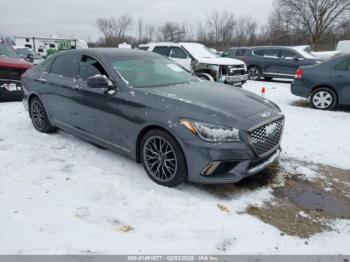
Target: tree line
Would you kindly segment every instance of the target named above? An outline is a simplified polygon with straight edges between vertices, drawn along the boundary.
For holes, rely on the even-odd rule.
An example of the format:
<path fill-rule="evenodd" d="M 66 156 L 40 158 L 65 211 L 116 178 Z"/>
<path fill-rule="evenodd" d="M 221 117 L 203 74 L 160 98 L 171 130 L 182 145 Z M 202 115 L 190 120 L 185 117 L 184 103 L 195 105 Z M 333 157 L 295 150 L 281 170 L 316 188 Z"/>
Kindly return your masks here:
<path fill-rule="evenodd" d="M 134 19 L 131 15 L 125 14 L 118 17 L 102 18 L 97 19 L 96 24 L 99 31 L 103 36 L 93 45 L 98 46 L 116 46 L 120 43 L 127 42 L 135 46 L 139 44 L 155 41 L 195 41 L 220 50 L 233 46 L 278 45 L 310 45 L 317 50 L 327 50 L 332 49 L 338 40 L 350 39 L 350 0 L 275 0 L 273 9 L 266 23 L 260 26 L 251 16 L 237 16 L 233 13 L 226 11 L 213 11 L 207 15 L 206 19 L 195 24 L 189 24 L 172 21 L 167 22 L 158 27 L 148 24 L 141 18 Z M 138 34 L 131 35 L 132 31 Z"/>

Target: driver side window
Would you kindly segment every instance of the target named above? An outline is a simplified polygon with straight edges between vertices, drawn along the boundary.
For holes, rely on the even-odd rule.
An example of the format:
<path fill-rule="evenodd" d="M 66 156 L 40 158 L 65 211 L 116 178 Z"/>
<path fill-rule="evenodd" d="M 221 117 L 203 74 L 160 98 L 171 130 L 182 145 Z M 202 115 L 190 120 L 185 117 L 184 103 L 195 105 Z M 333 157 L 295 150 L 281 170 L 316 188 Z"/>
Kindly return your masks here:
<path fill-rule="evenodd" d="M 80 63 L 78 75 L 78 79 L 82 80 L 83 81 L 87 81 L 88 78 L 91 77 L 98 75 L 103 75 L 109 78 L 107 73 L 103 67 L 95 58 L 85 55 L 83 55 Z"/>

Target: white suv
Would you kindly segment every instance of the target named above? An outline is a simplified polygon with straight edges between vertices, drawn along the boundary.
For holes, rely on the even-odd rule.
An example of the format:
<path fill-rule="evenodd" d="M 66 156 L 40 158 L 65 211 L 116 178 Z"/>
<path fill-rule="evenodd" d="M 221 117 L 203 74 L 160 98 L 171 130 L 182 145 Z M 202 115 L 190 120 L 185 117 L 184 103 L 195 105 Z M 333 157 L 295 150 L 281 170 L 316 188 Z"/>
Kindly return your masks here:
<path fill-rule="evenodd" d="M 246 64 L 242 61 L 230 58 L 219 57 L 209 49 L 203 45 L 198 43 L 190 43 L 186 42 L 182 43 L 171 43 L 161 42 L 159 43 L 152 43 L 140 45 L 138 49 L 150 51 L 163 55 L 173 60 L 188 70 L 194 72 L 197 76 L 210 81 L 216 81 L 238 86 L 242 86 L 248 79 Z"/>

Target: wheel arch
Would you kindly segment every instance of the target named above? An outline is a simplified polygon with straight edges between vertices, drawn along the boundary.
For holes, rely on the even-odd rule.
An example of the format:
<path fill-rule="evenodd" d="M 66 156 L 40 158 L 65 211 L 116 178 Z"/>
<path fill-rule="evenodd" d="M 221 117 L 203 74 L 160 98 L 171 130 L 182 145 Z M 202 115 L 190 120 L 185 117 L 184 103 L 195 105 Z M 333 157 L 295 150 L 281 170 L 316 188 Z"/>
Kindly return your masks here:
<path fill-rule="evenodd" d="M 314 92 L 318 89 L 325 88 L 327 88 L 331 90 L 335 93 L 337 101 L 337 102 L 339 101 L 339 97 L 338 93 L 336 89 L 330 85 L 326 84 L 319 84 L 317 85 L 311 89 L 310 98 L 313 93 Z"/>
<path fill-rule="evenodd" d="M 178 144 L 182 152 L 185 159 L 186 168 L 188 165 L 186 155 L 180 142 L 175 136 L 174 134 L 167 129 L 160 125 L 154 124 L 150 124 L 152 125 L 145 126 L 139 133 L 137 137 L 136 144 L 135 152 L 136 154 L 136 161 L 139 163 L 141 163 L 141 150 L 140 150 L 142 139 L 149 131 L 154 130 L 161 130 L 165 132 L 171 136 Z"/>

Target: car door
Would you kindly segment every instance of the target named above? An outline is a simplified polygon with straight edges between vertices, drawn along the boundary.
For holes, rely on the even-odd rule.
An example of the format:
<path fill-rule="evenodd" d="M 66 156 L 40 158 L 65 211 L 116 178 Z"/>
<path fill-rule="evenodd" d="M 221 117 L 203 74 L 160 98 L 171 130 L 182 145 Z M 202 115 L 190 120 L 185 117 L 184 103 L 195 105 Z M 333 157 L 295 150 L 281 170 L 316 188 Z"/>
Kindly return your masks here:
<path fill-rule="evenodd" d="M 277 49 L 267 48 L 269 49 L 265 49 L 254 51 L 258 53 L 261 58 L 261 62 L 262 68 L 264 74 L 268 74 L 274 75 L 279 73 L 281 69 L 280 67 L 281 63 L 281 60 L 279 56 L 280 51 L 281 50 Z"/>
<path fill-rule="evenodd" d="M 298 68 L 304 64 L 302 63 L 304 59 L 301 55 L 291 50 L 286 49 L 282 49 L 280 54 L 281 58 L 281 74 L 284 74 L 293 78 Z"/>
<path fill-rule="evenodd" d="M 95 57 L 88 55 L 82 55 L 76 77 L 77 79 L 76 83 L 78 87 L 75 91 L 76 93 L 74 99 L 80 118 L 79 119 L 79 128 L 81 132 L 101 141 L 116 146 L 120 146 L 120 128 L 119 124 L 120 120 L 120 116 L 118 100 L 116 97 L 117 90 L 114 88 L 110 90 L 90 88 L 87 84 L 88 78 L 98 75 L 103 75 L 110 79 L 111 79 L 110 75 L 107 71 L 105 66 Z"/>
<path fill-rule="evenodd" d="M 71 99 L 76 95 L 74 90 L 76 82 L 74 76 L 79 64 L 80 54 L 76 53 L 70 53 L 68 54 L 63 54 L 56 57 L 53 61 L 48 73 L 43 73 L 39 80 L 42 84 L 46 86 L 46 90 L 42 94 L 45 106 L 48 106 L 48 111 L 52 120 L 67 125 L 75 125 L 78 112 L 77 112 Z"/>
<path fill-rule="evenodd" d="M 332 78 L 334 87 L 337 89 L 339 95 L 339 99 L 341 103 L 343 103 L 350 104 L 350 59 L 348 58 L 342 61 L 336 65 L 332 71 Z"/>
<path fill-rule="evenodd" d="M 178 47 L 170 47 L 170 49 L 169 58 L 171 59 L 185 68 L 190 71 L 191 69 L 191 64 L 192 60 L 191 58 L 182 48 Z"/>

